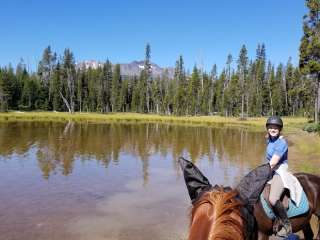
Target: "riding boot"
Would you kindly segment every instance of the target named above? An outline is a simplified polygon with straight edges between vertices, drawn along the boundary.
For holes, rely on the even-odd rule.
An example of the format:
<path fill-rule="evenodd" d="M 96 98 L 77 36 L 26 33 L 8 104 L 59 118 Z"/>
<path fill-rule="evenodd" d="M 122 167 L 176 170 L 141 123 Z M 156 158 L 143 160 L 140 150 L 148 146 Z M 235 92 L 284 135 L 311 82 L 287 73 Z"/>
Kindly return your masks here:
<path fill-rule="evenodd" d="M 277 236 L 282 237 L 286 237 L 292 233 L 292 228 L 289 220 L 287 214 L 286 210 L 280 200 L 279 199 L 273 207 L 273 210 L 276 216 L 279 217 L 280 221 L 282 225 L 282 228 L 277 232 Z"/>

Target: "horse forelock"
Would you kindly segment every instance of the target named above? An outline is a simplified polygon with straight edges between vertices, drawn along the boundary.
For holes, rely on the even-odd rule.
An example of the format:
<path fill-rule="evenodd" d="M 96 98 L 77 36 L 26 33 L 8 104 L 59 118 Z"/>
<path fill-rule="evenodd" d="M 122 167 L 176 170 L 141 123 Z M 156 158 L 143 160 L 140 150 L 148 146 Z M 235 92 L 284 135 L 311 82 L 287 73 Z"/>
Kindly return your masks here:
<path fill-rule="evenodd" d="M 242 205 L 240 201 L 235 198 L 238 192 L 234 190 L 233 191 L 225 192 L 222 187 L 219 191 L 211 191 L 204 194 L 194 205 L 191 214 L 191 222 L 194 217 L 196 213 L 200 208 L 204 204 L 208 204 L 214 209 L 207 209 L 207 214 L 208 218 L 212 224 L 208 236 L 208 240 L 225 239 L 245 239 L 245 233 L 243 223 L 244 221 L 241 214 L 241 210 Z"/>

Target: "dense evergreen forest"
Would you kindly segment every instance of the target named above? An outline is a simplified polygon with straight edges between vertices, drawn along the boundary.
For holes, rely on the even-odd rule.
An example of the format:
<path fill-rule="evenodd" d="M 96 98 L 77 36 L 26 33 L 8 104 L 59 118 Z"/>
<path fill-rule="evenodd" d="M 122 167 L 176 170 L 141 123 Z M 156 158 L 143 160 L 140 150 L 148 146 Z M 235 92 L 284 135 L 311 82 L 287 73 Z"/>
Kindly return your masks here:
<path fill-rule="evenodd" d="M 74 55 L 70 49 L 65 49 L 63 55 L 59 56 L 48 46 L 44 51 L 36 72 L 28 72 L 23 60 L 14 68 L 10 66 L 0 67 L 0 111 L 17 110 L 30 111 L 35 110 L 81 112 L 132 112 L 183 115 L 210 115 L 237 116 L 244 118 L 248 116 L 263 116 L 276 114 L 283 116 L 301 116 L 314 117 L 316 124 L 318 120 L 320 95 L 320 0 L 306 0 L 306 5 L 310 11 L 303 19 L 303 35 L 301 40 L 299 66 L 294 66 L 289 58 L 286 64 L 275 65 L 266 58 L 266 48 L 264 44 L 258 44 L 255 59 L 249 59 L 246 46 L 242 46 L 237 57 L 228 54 L 225 67 L 218 72 L 215 64 L 209 73 L 195 65 L 190 74 L 185 68 L 183 57 L 179 56 L 175 65 L 174 78 L 165 73 L 156 77 L 152 74 L 151 59 L 151 46 L 147 44 L 145 50 L 144 68 L 138 76 L 127 76 L 123 75 L 119 64 L 113 64 L 108 60 L 96 69 L 79 67 L 75 63 Z"/>
<path fill-rule="evenodd" d="M 44 51 L 36 73 L 27 72 L 26 66 L 22 61 L 14 68 L 10 66 L 0 68 L 0 87 L 1 111 L 16 110 L 32 110 L 82 112 L 134 112 L 185 115 L 209 115 L 218 114 L 226 116 L 263 116 L 273 114 L 296 116 L 313 116 L 313 111 L 315 88 L 312 79 L 302 75 L 297 67 L 292 65 L 290 58 L 286 64 L 280 64 L 276 66 L 266 59 L 266 49 L 264 44 L 258 45 L 256 52 L 256 57 L 253 61 L 248 59 L 246 46 L 242 46 L 238 57 L 234 60 L 232 56 L 228 54 L 225 68 L 218 74 L 216 64 L 209 73 L 195 66 L 189 75 L 185 69 L 182 55 L 176 60 L 175 73 L 172 80 L 166 72 L 161 76 L 153 77 L 152 72 L 150 55 L 151 51 L 149 43 L 146 45 L 144 67 L 139 76 L 122 76 L 119 64 L 113 64 L 108 60 L 101 66 L 96 69 L 77 67 L 73 54 L 70 49 L 66 49 L 59 59 L 49 46 Z M 231 68 L 233 61 L 235 61 L 236 68 Z"/>

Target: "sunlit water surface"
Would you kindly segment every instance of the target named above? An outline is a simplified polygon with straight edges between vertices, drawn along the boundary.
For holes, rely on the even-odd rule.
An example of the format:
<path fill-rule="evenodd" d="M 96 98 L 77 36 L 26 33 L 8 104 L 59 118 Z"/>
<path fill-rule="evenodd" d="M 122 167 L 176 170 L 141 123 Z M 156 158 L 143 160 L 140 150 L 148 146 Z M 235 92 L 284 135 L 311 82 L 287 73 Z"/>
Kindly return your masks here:
<path fill-rule="evenodd" d="M 264 132 L 251 132 L 244 130 L 151 124 L 107 124 L 7 123 L 0 126 L 0 239 L 11 240 L 98 240 L 102 239 L 115 240 L 186 239 L 189 220 L 190 201 L 180 168 L 177 164 L 178 157 L 182 156 L 195 162 L 213 184 L 236 185 L 241 177 L 255 166 L 263 162 L 264 154 Z"/>

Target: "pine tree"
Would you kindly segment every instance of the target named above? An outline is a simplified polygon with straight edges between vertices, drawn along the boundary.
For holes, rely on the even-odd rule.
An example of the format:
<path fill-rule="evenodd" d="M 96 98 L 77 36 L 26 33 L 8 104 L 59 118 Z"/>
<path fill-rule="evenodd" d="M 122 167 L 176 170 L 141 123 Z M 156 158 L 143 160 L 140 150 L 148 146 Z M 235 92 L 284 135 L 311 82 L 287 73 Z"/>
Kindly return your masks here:
<path fill-rule="evenodd" d="M 211 109 L 210 104 L 211 106 L 211 94 L 212 82 L 210 79 L 209 75 L 205 73 L 201 74 L 203 75 L 202 80 L 203 78 L 203 89 L 201 93 L 200 108 L 200 113 L 204 115 L 208 115 L 210 113 Z"/>
<path fill-rule="evenodd" d="M 265 76 L 266 58 L 266 53 L 265 46 L 264 44 L 260 45 L 262 46 L 258 45 L 257 51 L 256 64 L 256 75 L 255 73 L 256 79 L 256 99 L 257 103 L 256 108 L 256 114 L 260 115 L 261 116 L 266 115 L 268 111 L 264 106 L 267 104 L 263 104 L 269 101 L 268 92 Z"/>
<path fill-rule="evenodd" d="M 224 112 L 225 117 L 226 116 L 228 115 L 227 108 L 227 100 L 225 98 L 225 93 L 231 79 L 231 66 L 233 59 L 231 54 L 228 54 L 227 58 L 225 74 L 226 78 L 224 78 L 222 94 L 222 108 Z"/>
<path fill-rule="evenodd" d="M 173 111 L 173 105 L 174 105 L 173 101 L 175 93 L 174 94 L 175 82 L 168 78 L 170 77 L 167 75 L 169 75 L 168 70 L 166 70 L 162 77 L 161 86 L 162 105 L 161 112 L 168 115 L 171 115 Z"/>
<path fill-rule="evenodd" d="M 24 84 L 29 77 L 29 73 L 27 72 L 26 65 L 23 60 L 24 59 L 21 59 L 16 68 L 16 88 L 15 93 L 13 96 L 13 97 L 16 101 L 16 105 L 18 105 L 19 110 L 21 106 L 21 97 Z M 22 107 L 23 109 L 23 106 Z"/>
<path fill-rule="evenodd" d="M 76 87 L 77 91 L 76 93 L 77 97 L 77 101 L 78 107 L 79 112 L 82 112 L 83 108 L 83 88 L 86 76 L 85 72 L 85 68 L 83 67 L 77 71 L 77 80 Z"/>
<path fill-rule="evenodd" d="M 5 91 L 5 81 L 4 83 L 5 79 L 4 74 L 5 74 L 4 72 L 5 70 L 0 68 L 0 112 L 5 112 L 9 109 L 8 108 L 7 94 Z"/>
<path fill-rule="evenodd" d="M 231 66 L 233 59 L 232 55 L 230 54 L 228 54 L 227 59 L 226 66 L 227 64 L 226 69 L 227 80 L 226 85 L 228 85 L 228 83 L 231 79 Z"/>
<path fill-rule="evenodd" d="M 40 77 L 42 81 L 46 82 L 46 84 L 48 84 L 50 79 L 50 75 L 51 75 L 55 65 L 56 58 L 56 54 L 52 52 L 51 48 L 49 45 L 48 47 L 44 49 L 42 57 L 38 65 L 38 74 Z"/>
<path fill-rule="evenodd" d="M 285 97 L 285 110 L 284 114 L 286 115 L 290 115 L 288 114 L 294 115 L 293 110 L 293 99 L 295 95 L 296 95 L 294 86 L 295 84 L 294 68 L 291 62 L 291 58 L 289 58 L 289 59 L 286 66 L 285 73 L 284 84 L 283 82 Z"/>
<path fill-rule="evenodd" d="M 303 74 L 309 74 L 314 80 L 314 107 L 314 119 L 317 124 L 319 121 L 320 95 L 320 0 L 306 0 L 306 5 L 309 9 L 309 13 L 304 16 L 303 29 L 304 34 L 301 40 L 300 49 L 300 59 L 299 63 L 300 69 Z"/>
<path fill-rule="evenodd" d="M 158 114 L 160 113 L 161 103 L 162 98 L 161 91 L 161 79 L 162 78 L 158 77 L 153 81 L 151 88 L 152 97 L 154 104 L 155 108 L 155 112 Z"/>
<path fill-rule="evenodd" d="M 17 103 L 18 103 L 17 99 L 13 99 L 16 94 L 17 83 L 16 76 L 14 73 L 14 70 L 10 64 L 9 65 L 9 66 L 2 69 L 2 78 L 0 84 L 0 89 L 1 109 L 3 111 L 7 111 L 10 109 L 17 109 Z"/>
<path fill-rule="evenodd" d="M 241 119 L 244 119 L 244 110 L 245 96 L 246 84 L 245 86 L 248 69 L 248 63 L 247 50 L 245 45 L 243 45 L 240 51 L 238 62 L 238 69 L 240 85 L 241 103 Z"/>
<path fill-rule="evenodd" d="M 138 76 L 134 76 L 132 90 L 132 94 L 131 107 L 131 111 L 136 112 L 140 111 L 139 110 L 139 101 L 140 103 L 139 95 L 140 97 L 139 90 L 139 81 L 137 77 Z"/>
<path fill-rule="evenodd" d="M 216 64 L 214 64 L 211 71 L 210 77 L 211 83 L 210 81 L 209 96 L 209 102 L 208 106 L 209 108 L 208 110 L 210 115 L 212 115 L 214 111 L 214 87 L 217 80 L 217 68 Z"/>
<path fill-rule="evenodd" d="M 302 75 L 298 69 L 297 68 L 298 73 L 296 73 L 299 77 L 300 75 L 299 82 L 299 89 L 302 91 L 299 91 L 299 111 L 302 111 L 303 115 L 309 118 L 311 117 L 314 110 L 314 99 L 315 101 L 314 94 L 314 84 L 313 79 L 305 75 Z"/>
<path fill-rule="evenodd" d="M 83 80 L 81 84 L 82 84 L 82 111 L 90 111 L 89 98 L 89 78 L 88 69 L 85 69 L 84 72 L 84 76 Z"/>
<path fill-rule="evenodd" d="M 63 103 L 60 94 L 62 88 L 62 84 L 61 80 L 62 76 L 61 67 L 60 63 L 58 62 L 55 67 L 53 71 L 51 88 L 52 104 L 53 111 L 62 111 L 63 109 Z"/>
<path fill-rule="evenodd" d="M 270 61 L 268 64 L 266 76 L 268 89 L 269 100 L 269 104 L 268 109 L 269 107 L 269 113 L 270 115 L 274 115 L 273 98 L 273 90 L 275 81 L 274 70 L 274 66 L 273 66 Z"/>
<path fill-rule="evenodd" d="M 112 79 L 112 65 L 110 61 L 108 59 L 105 64 L 103 66 L 103 79 L 102 84 L 103 92 L 104 106 L 104 110 L 105 112 L 109 112 L 111 109 L 111 97 Z"/>
<path fill-rule="evenodd" d="M 142 70 L 140 73 L 138 85 L 138 87 L 137 89 L 139 93 L 139 98 L 138 96 L 139 101 L 138 106 L 138 112 L 144 113 L 148 113 L 148 109 L 147 104 L 148 104 L 147 93 L 148 89 L 147 84 L 148 84 L 147 79 L 147 75 L 145 70 Z"/>
<path fill-rule="evenodd" d="M 300 72 L 298 68 L 293 68 L 292 75 L 288 73 L 285 74 L 290 76 L 290 78 L 288 80 L 288 87 L 289 109 L 288 114 L 295 116 L 300 113 L 298 111 L 299 109 L 299 105 L 302 106 L 303 102 L 302 104 L 303 99 L 301 98 L 300 100 L 300 96 L 303 90 L 303 88 L 301 80 L 301 76 Z"/>
<path fill-rule="evenodd" d="M 53 53 L 50 46 L 46 47 L 43 52 L 42 58 L 39 63 L 37 71 L 40 78 L 43 83 L 43 91 L 42 91 L 45 99 L 41 101 L 45 101 L 47 100 L 49 106 L 49 102 L 51 102 L 51 97 L 53 89 L 51 78 L 52 80 L 52 77 L 53 71 L 55 67 L 57 58 L 56 53 Z"/>
<path fill-rule="evenodd" d="M 120 64 L 116 64 L 114 68 L 112 80 L 111 95 L 111 100 L 112 112 L 120 111 L 119 110 L 119 98 L 121 83 L 121 75 Z"/>
<path fill-rule="evenodd" d="M 274 114 L 278 115 L 282 115 L 284 111 L 285 96 L 283 86 L 283 75 L 284 73 L 282 64 L 279 64 L 276 71 L 275 80 L 273 84 L 272 85 L 273 93 L 273 97 L 272 95 L 274 110 Z"/>
<path fill-rule="evenodd" d="M 224 108 L 226 113 L 231 116 L 236 116 L 239 114 L 240 110 L 240 101 L 241 103 L 240 96 L 241 96 L 240 91 L 241 93 L 240 88 L 239 79 L 238 75 L 233 73 L 231 76 L 231 79 L 226 90 L 225 89 Z"/>
<path fill-rule="evenodd" d="M 40 108 L 39 102 L 40 98 L 39 99 L 40 82 L 36 75 L 31 75 L 30 78 L 26 79 L 22 93 L 22 97 L 21 99 L 22 103 L 26 110 L 35 110 Z"/>
<path fill-rule="evenodd" d="M 148 114 L 151 110 L 151 100 L 152 102 L 151 95 L 152 76 L 152 67 L 150 59 L 151 59 L 151 48 L 149 43 L 147 43 L 145 50 L 145 57 L 143 74 L 145 79 L 146 91 L 146 102 L 147 112 Z"/>
<path fill-rule="evenodd" d="M 97 70 L 97 78 L 95 83 L 96 93 L 97 93 L 96 100 L 96 105 L 97 103 L 96 110 L 98 112 L 104 112 L 105 100 L 104 96 L 103 79 L 103 67 L 99 66 Z"/>
<path fill-rule="evenodd" d="M 119 100 L 118 107 L 118 111 L 126 112 L 128 108 L 128 99 L 129 95 L 128 92 L 129 88 L 129 84 L 128 79 L 123 79 L 121 83 L 119 94 Z"/>
<path fill-rule="evenodd" d="M 182 55 L 180 55 L 178 60 L 176 62 L 174 80 L 176 82 L 177 86 L 174 99 L 174 113 L 178 115 L 188 114 L 185 112 L 186 108 L 186 76 L 184 67 L 184 63 Z"/>
<path fill-rule="evenodd" d="M 199 113 L 200 97 L 200 91 L 201 85 L 200 80 L 200 76 L 198 68 L 195 66 L 194 66 L 191 78 L 189 81 L 187 94 L 188 98 L 188 113 L 192 115 L 195 115 Z"/>
<path fill-rule="evenodd" d="M 98 92 L 97 87 L 98 77 L 97 70 L 93 69 L 90 67 L 87 71 L 87 81 L 88 85 L 87 90 L 88 88 L 87 102 L 88 108 L 90 112 L 95 112 L 98 110 L 97 107 L 97 96 Z"/>
<path fill-rule="evenodd" d="M 249 63 L 249 67 L 248 86 L 248 97 L 247 95 L 248 104 L 247 102 L 248 108 L 248 114 L 251 116 L 255 116 L 259 115 L 259 109 L 260 103 L 258 98 L 259 88 L 257 77 L 257 61 L 256 61 Z"/>
<path fill-rule="evenodd" d="M 215 83 L 214 86 L 214 95 L 213 100 L 214 110 L 215 112 L 219 112 L 222 115 L 224 115 L 224 96 L 223 98 L 224 92 L 224 84 L 227 79 L 225 70 L 223 70 L 218 79 Z"/>

